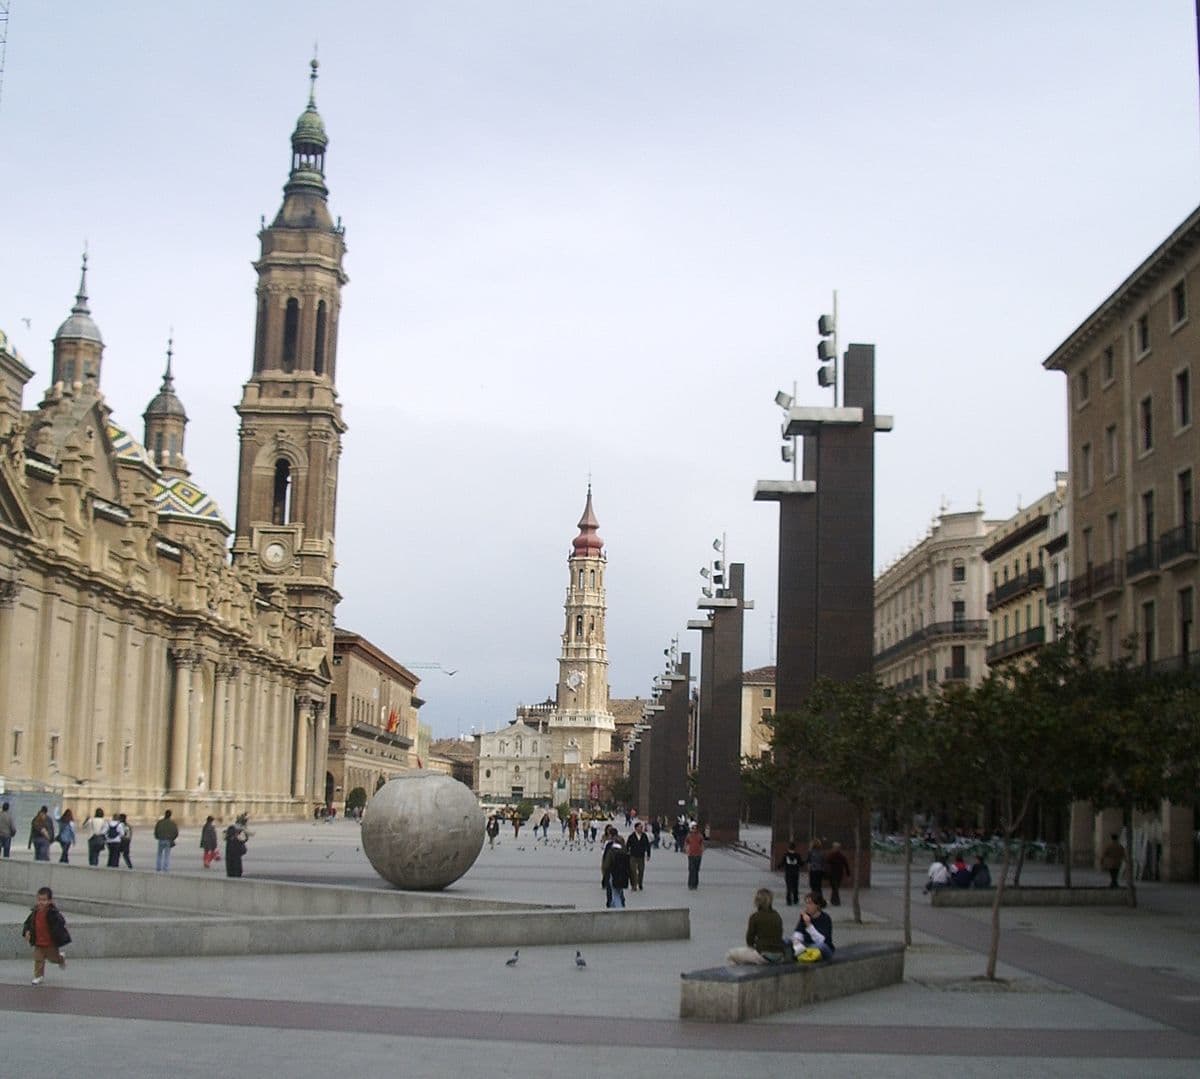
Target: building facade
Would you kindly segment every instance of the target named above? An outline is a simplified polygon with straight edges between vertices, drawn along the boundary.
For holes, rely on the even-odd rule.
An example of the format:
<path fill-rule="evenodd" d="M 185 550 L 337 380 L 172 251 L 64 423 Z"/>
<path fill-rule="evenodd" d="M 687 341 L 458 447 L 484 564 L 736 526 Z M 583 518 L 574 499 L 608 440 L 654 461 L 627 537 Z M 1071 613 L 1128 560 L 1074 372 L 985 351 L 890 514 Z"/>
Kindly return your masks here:
<path fill-rule="evenodd" d="M 1200 647 L 1195 628 L 1200 559 L 1195 502 L 1197 468 L 1200 464 L 1200 430 L 1195 421 L 1191 365 L 1200 352 L 1200 320 L 1191 319 L 1191 308 L 1200 305 L 1200 209 L 1196 209 L 1076 329 L 1043 363 L 1046 368 L 1066 375 L 1071 479 L 1069 541 L 1073 566 L 1069 586 L 1070 619 L 1095 633 L 1101 658 L 1110 662 L 1124 655 L 1131 641 L 1136 661 L 1150 667 L 1190 667 L 1200 662 Z M 1161 851 L 1153 860 L 1170 880 L 1194 876 L 1196 807 L 1163 806 L 1162 813 L 1139 821 L 1139 843 Z M 1103 813 L 1077 842 L 1087 839 L 1092 850 L 1100 850 L 1114 820 Z"/>
<path fill-rule="evenodd" d="M 333 682 L 330 689 L 327 804 L 343 804 L 353 789 L 362 788 L 368 798 L 385 782 L 409 767 L 417 767 L 416 750 L 420 708 L 424 702 L 416 694 L 419 678 L 362 636 L 339 628 L 335 630 L 333 652 Z"/>
<path fill-rule="evenodd" d="M 765 721 L 775 714 L 775 666 L 771 665 L 744 671 L 742 678 L 741 741 L 740 756 L 758 759 L 767 754 L 771 746 L 771 731 Z"/>
<path fill-rule="evenodd" d="M 1055 511 L 1064 507 L 1067 487 L 1065 474 L 1058 473 L 1055 489 L 995 527 L 982 554 L 989 576 L 986 606 L 990 623 L 986 662 L 990 668 L 1023 662 L 1043 644 L 1056 639 L 1056 629 L 1051 621 L 1047 600 L 1047 568 L 1053 556 L 1046 551 Z"/>
<path fill-rule="evenodd" d="M 977 685 L 985 678 L 988 623 L 986 606 L 987 572 L 982 555 L 994 524 L 979 510 L 939 514 L 926 537 L 875 579 L 875 642 L 874 673 L 883 684 L 905 692 L 932 693 L 938 686 L 953 683 Z"/>
<path fill-rule="evenodd" d="M 101 389 L 105 344 L 88 304 L 86 259 L 74 305 L 52 341 L 50 384 L 34 409 L 24 409 L 24 389 L 34 373 L 5 341 L 0 348 L 0 776 L 65 788 L 64 805 L 85 816 L 98 804 L 146 822 L 170 807 L 181 824 L 242 811 L 268 818 L 305 817 L 326 792 L 326 721 L 333 633 L 333 528 L 342 424 L 334 377 L 344 238 L 326 208 L 324 128 L 312 94 L 292 136 L 292 164 L 279 215 L 261 234 L 255 352 L 242 399 L 237 517 L 233 529 L 188 468 L 183 448 L 187 414 L 175 392 L 171 350 L 161 388 L 146 410 L 142 442 L 114 418 Z"/>

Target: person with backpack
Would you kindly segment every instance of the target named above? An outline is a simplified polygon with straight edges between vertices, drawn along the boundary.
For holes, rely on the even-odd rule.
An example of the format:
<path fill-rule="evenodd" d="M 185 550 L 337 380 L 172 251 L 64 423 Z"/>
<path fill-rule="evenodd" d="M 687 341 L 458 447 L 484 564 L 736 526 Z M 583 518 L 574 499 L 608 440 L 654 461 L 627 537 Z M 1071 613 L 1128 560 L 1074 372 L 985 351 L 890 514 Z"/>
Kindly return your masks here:
<path fill-rule="evenodd" d="M 125 813 L 119 813 L 118 818 L 121 825 L 122 832 L 119 850 L 120 855 L 126 866 L 131 869 L 133 868 L 130 857 L 130 852 L 132 837 L 132 828 L 127 821 L 127 817 Z"/>
<path fill-rule="evenodd" d="M 121 846 L 124 833 L 124 829 L 118 815 L 108 820 L 104 835 L 104 840 L 107 851 L 107 868 L 120 868 Z"/>

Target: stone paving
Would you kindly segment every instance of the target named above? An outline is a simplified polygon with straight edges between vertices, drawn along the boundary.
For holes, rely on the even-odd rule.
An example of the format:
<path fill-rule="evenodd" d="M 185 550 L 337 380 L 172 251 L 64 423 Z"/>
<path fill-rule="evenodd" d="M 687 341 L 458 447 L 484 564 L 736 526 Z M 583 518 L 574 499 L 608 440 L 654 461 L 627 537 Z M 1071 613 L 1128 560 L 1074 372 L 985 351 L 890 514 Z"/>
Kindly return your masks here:
<path fill-rule="evenodd" d="M 689 906 L 693 937 L 686 941 L 588 946 L 581 971 L 570 947 L 522 948 L 518 965 L 506 968 L 510 948 L 147 960 L 78 960 L 32 988 L 29 961 L 0 961 L 0 1076 L 46 1072 L 59 1076 L 328 1076 L 336 1071 L 387 1071 L 406 1076 L 556 1076 L 618 1070 L 622 1075 L 785 1076 L 814 1065 L 824 1076 L 915 1076 L 948 1069 L 957 1076 L 1193 1076 L 1200 1058 L 1200 890 L 1190 885 L 1144 885 L 1139 910 L 1019 908 L 1002 912 L 1001 983 L 982 982 L 989 910 L 933 910 L 914 888 L 914 937 L 903 985 L 731 1027 L 679 1021 L 679 972 L 719 963 L 727 947 L 740 941 L 754 889 L 765 884 L 782 893 L 782 880 L 753 852 L 714 849 L 705 854 L 699 891 L 687 892 L 684 856 L 662 849 L 649 861 L 645 892 L 628 894 L 630 906 Z M 596 849 L 566 849 L 554 828 L 547 844 L 507 832 L 450 891 L 457 895 L 603 906 Z M 246 861 L 246 875 L 386 889 L 364 859 L 353 822 L 255 826 Z M 832 909 L 837 942 L 899 939 L 901 867 L 876 865 L 874 888 L 863 893 L 864 926 L 852 923 L 847 888 L 842 908 Z M 197 832 L 185 831 L 175 851 L 172 874 L 202 874 Z M 134 865 L 153 866 L 153 841 L 145 827 L 134 838 Z M 0 931 L 17 933 L 28 908 L 0 904 Z M 1027 882 L 1053 883 L 1059 871 L 1029 865 Z M 1077 883 L 1100 883 L 1100 875 L 1076 874 Z"/>

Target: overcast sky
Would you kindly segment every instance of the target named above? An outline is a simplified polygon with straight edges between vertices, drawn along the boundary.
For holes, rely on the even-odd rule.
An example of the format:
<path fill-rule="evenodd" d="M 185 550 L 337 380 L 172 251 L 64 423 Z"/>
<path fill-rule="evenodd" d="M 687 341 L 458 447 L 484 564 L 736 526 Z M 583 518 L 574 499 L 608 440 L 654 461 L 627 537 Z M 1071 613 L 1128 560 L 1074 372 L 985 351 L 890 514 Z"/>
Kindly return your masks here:
<path fill-rule="evenodd" d="M 71 307 L 86 239 L 92 312 L 107 342 L 101 386 L 119 421 L 141 438 L 141 415 L 160 383 L 168 334 L 174 327 L 176 387 L 190 417 L 185 450 L 195 478 L 234 518 L 237 453 L 235 404 L 251 368 L 258 219 L 277 212 L 314 41 L 319 41 L 318 104 L 331 139 L 326 165 L 331 207 L 348 229 L 337 386 L 347 422 L 337 519 L 339 621 L 405 663 L 441 663 L 457 675 L 422 669 L 423 717 L 439 736 L 492 727 L 554 689 L 570 548 L 590 477 L 608 558 L 608 642 L 613 696 L 647 695 L 671 637 L 698 653 L 698 635 L 686 632 L 714 537 L 727 534 L 730 559 L 747 563 L 746 668 L 772 662 L 777 508 L 751 501 L 755 480 L 791 476 L 779 456 L 778 388 L 811 405 L 832 402 L 815 384 L 815 320 L 838 289 L 841 340 L 877 344 L 877 405 L 896 425 L 877 441 L 877 567 L 920 540 L 941 502 L 1003 518 L 1047 491 L 1066 462 L 1065 385 L 1041 361 L 1196 205 L 1200 158 L 1195 17 L 1192 0 L 960 3 L 751 0 L 316 2 L 17 0 L 12 9 L 0 113 L 0 321 L 35 372 L 24 406 L 33 408 L 48 383 L 51 335 Z"/>

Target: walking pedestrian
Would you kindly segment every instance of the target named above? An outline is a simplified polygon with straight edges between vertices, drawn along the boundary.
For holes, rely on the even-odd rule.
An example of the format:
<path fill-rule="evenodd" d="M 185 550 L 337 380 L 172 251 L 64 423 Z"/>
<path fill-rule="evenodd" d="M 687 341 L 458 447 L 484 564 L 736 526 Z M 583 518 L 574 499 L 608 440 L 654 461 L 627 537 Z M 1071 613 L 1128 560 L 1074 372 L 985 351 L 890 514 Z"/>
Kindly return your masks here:
<path fill-rule="evenodd" d="M 630 886 L 632 890 L 639 891 L 643 890 L 644 874 L 646 861 L 651 857 L 651 843 L 649 837 L 645 835 L 643 823 L 639 820 L 634 826 L 634 831 L 628 838 L 626 845 L 630 869 Z"/>
<path fill-rule="evenodd" d="M 808 853 L 807 862 L 809 870 L 809 878 L 810 890 L 817 895 L 823 895 L 822 888 L 825 869 L 825 857 L 820 838 L 814 838 L 811 842 Z"/>
<path fill-rule="evenodd" d="M 799 880 L 803 859 L 796 849 L 796 842 L 791 840 L 779 866 L 784 871 L 786 896 L 785 905 L 795 905 L 799 903 Z"/>
<path fill-rule="evenodd" d="M 119 814 L 108 820 L 104 837 L 105 844 L 107 851 L 107 868 L 119 868 L 120 864 L 121 848 L 123 829 Z"/>
<path fill-rule="evenodd" d="M 247 848 L 244 830 L 236 824 L 232 824 L 225 831 L 225 859 L 227 876 L 231 878 L 240 878 L 243 873 L 243 867 L 242 860 Z"/>
<path fill-rule="evenodd" d="M 220 856 L 218 851 L 219 843 L 214 817 L 210 815 L 206 819 L 201 831 L 200 846 L 203 852 L 203 866 L 206 870 L 214 861 L 219 860 Z"/>
<path fill-rule="evenodd" d="M 602 874 L 605 881 L 609 897 L 608 906 L 617 909 L 625 909 L 625 889 L 630 885 L 629 858 L 624 843 L 614 826 L 602 860 Z"/>
<path fill-rule="evenodd" d="M 49 849 L 54 837 L 54 825 L 47 806 L 43 805 L 31 821 L 29 845 L 33 848 L 35 861 L 49 861 Z"/>
<path fill-rule="evenodd" d="M 178 824 L 172 819 L 172 809 L 166 809 L 162 817 L 156 822 L 153 833 L 157 844 L 155 872 L 164 872 L 169 871 L 171 849 L 174 847 L 179 834 Z"/>
<path fill-rule="evenodd" d="M 1110 842 L 1103 851 L 1100 864 L 1102 869 L 1107 870 L 1110 875 L 1110 887 L 1115 889 L 1119 886 L 1118 881 L 1120 870 L 1126 858 L 1126 850 L 1120 842 L 1118 833 L 1111 833 Z"/>
<path fill-rule="evenodd" d="M 699 872 L 704 848 L 704 840 L 696 822 L 692 821 L 690 825 L 684 843 L 684 851 L 687 856 L 688 866 L 688 890 L 694 890 L 698 889 Z"/>
<path fill-rule="evenodd" d="M 36 894 L 35 905 L 23 925 L 23 935 L 33 948 L 33 985 L 39 985 L 44 981 L 45 963 L 48 958 L 62 969 L 66 968 L 66 959 L 59 950 L 70 943 L 71 939 L 65 920 L 53 902 L 53 895 L 50 887 L 40 887 Z"/>
<path fill-rule="evenodd" d="M 125 812 L 118 815 L 118 819 L 121 825 L 121 840 L 119 849 L 120 855 L 126 866 L 131 869 L 133 868 L 130 857 L 130 852 L 132 836 L 132 828 L 128 823 Z"/>
<path fill-rule="evenodd" d="M 851 865 L 842 850 L 840 842 L 834 842 L 825 860 L 825 870 L 828 877 L 831 889 L 831 905 L 840 907 L 840 894 L 839 889 L 843 880 L 849 881 L 851 877 Z"/>
<path fill-rule="evenodd" d="M 495 814 L 492 814 L 488 819 L 485 830 L 488 837 L 489 844 L 489 848 L 494 848 L 496 838 L 498 837 L 500 830 L 500 824 Z"/>
<path fill-rule="evenodd" d="M 60 819 L 58 834 L 56 838 L 61 848 L 60 863 L 69 864 L 69 849 L 74 844 L 76 837 L 73 814 L 72 810 L 68 808 L 62 815 Z"/>
<path fill-rule="evenodd" d="M 0 807 L 0 851 L 5 859 L 10 857 L 12 839 L 16 833 L 16 828 L 10 810 L 10 803 L 6 801 Z"/>
<path fill-rule="evenodd" d="M 108 823 L 102 808 L 98 806 L 92 818 L 88 818 L 85 830 L 87 836 L 88 854 L 88 862 L 90 866 L 98 866 L 100 853 L 105 847 Z"/>

